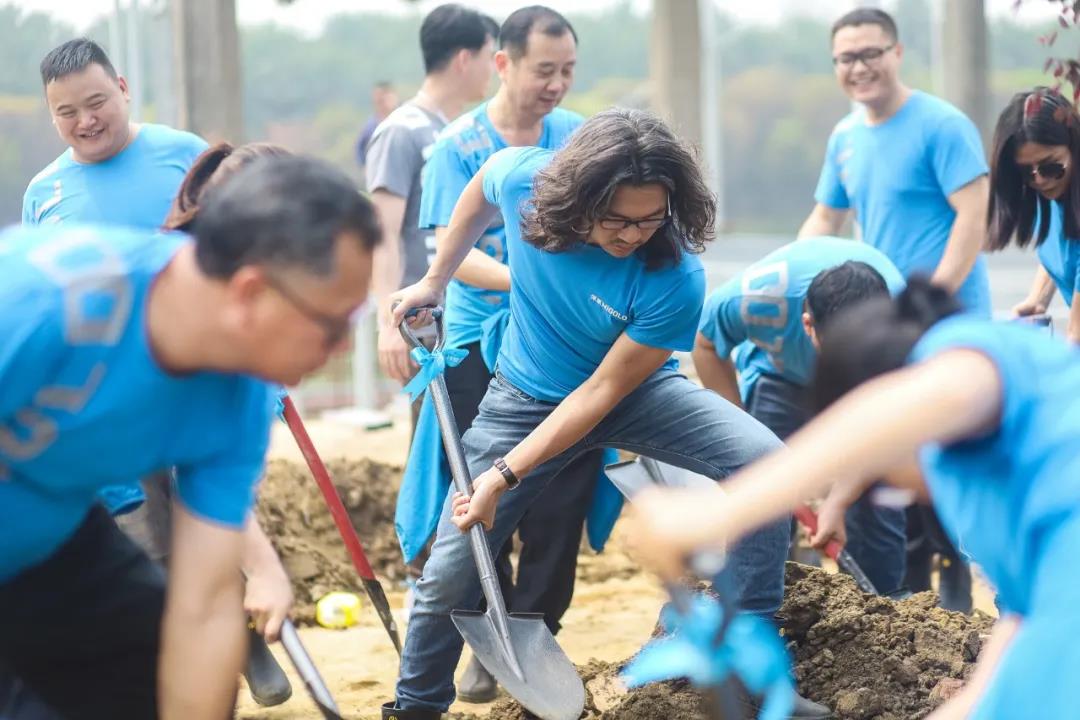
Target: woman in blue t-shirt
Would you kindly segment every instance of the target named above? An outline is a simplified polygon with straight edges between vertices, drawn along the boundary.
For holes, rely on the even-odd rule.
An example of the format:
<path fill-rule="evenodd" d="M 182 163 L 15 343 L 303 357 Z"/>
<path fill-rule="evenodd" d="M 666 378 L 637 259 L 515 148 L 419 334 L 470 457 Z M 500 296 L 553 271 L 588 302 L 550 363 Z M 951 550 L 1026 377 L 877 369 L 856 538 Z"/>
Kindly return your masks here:
<path fill-rule="evenodd" d="M 1041 87 L 1014 96 L 999 118 L 995 132 L 992 156 L 988 244 L 991 249 L 1003 249 L 1014 241 L 1021 248 L 1034 241 L 1041 264 L 1028 296 L 1012 310 L 1020 316 L 1045 313 L 1056 288 L 1070 309 L 1067 336 L 1071 342 L 1080 342 L 1080 303 L 1074 302 L 1080 289 L 1080 181 L 1073 170 L 1080 160 L 1080 117 L 1071 103 L 1056 91 Z"/>
<path fill-rule="evenodd" d="M 742 471 L 727 484 L 727 494 L 652 491 L 639 502 L 633 537 L 642 561 L 665 576 L 677 576 L 690 552 L 731 540 L 789 511 L 797 503 L 831 488 L 830 501 L 842 501 L 881 477 L 931 502 L 958 549 L 982 567 L 997 590 L 1002 616 L 980 655 L 979 666 L 960 695 L 938 710 L 941 718 L 1069 717 L 1075 714 L 1074 679 L 1080 668 L 1080 646 L 1071 640 L 1079 626 L 1080 578 L 1074 570 L 1080 547 L 1080 453 L 1080 363 L 1074 349 L 1025 324 L 996 323 L 956 313 L 958 306 L 944 291 L 916 278 L 897 300 L 870 301 L 837 320 L 825 331 L 813 391 L 814 404 L 824 412 L 788 440 L 788 449 Z"/>
<path fill-rule="evenodd" d="M 771 432 L 740 409 L 678 374 L 671 355 L 692 348 L 704 297 L 705 277 L 698 255 L 713 235 L 715 204 L 693 155 L 658 118 L 642 111 L 617 109 L 595 115 L 557 152 L 536 148 L 509 148 L 494 155 L 466 187 L 450 221 L 448 234 L 425 279 L 389 298 L 399 305 L 387 317 L 399 324 L 408 310 L 441 303 L 448 280 L 486 226 L 500 211 L 505 222 L 511 282 L 510 321 L 498 357 L 496 374 L 463 441 L 473 479 L 473 496 L 448 498 L 430 557 L 418 586 L 403 656 L 395 711 L 401 717 L 433 717 L 453 701 L 453 672 L 463 644 L 448 615 L 454 607 L 474 607 L 482 594 L 464 530 L 479 522 L 487 527 L 490 546 L 499 548 L 536 497 L 560 468 L 582 452 L 599 447 L 618 447 L 643 454 L 719 479 L 782 445 Z M 781 521 L 761 531 L 733 552 L 733 573 L 743 609 L 771 617 L 781 603 L 783 566 L 788 544 L 786 524 Z"/>

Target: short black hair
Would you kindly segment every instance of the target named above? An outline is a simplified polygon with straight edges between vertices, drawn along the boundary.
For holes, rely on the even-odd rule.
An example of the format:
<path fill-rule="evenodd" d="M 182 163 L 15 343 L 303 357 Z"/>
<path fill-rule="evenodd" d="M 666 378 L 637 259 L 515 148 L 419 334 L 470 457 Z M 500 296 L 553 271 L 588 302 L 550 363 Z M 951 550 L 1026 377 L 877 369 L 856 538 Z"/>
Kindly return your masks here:
<path fill-rule="evenodd" d="M 459 50 L 465 49 L 475 52 L 481 49 L 489 38 L 496 39 L 498 35 L 498 26 L 492 18 L 477 11 L 454 3 L 439 5 L 425 17 L 420 28 L 420 44 L 424 63 L 425 73 L 429 74 L 443 69 Z"/>
<path fill-rule="evenodd" d="M 284 268 L 296 268 L 324 277 L 333 272 L 336 242 L 342 233 L 356 234 L 364 249 L 371 250 L 381 239 L 381 230 L 371 202 L 362 196 L 343 172 L 325 161 L 305 156 L 275 156 L 256 160 L 216 186 L 207 189 L 203 206 L 191 228 L 196 240 L 196 256 L 200 269 L 211 277 L 228 278 L 245 265 L 263 265 Z"/>
<path fill-rule="evenodd" d="M 573 27 L 565 17 L 553 9 L 538 4 L 518 9 L 505 19 L 499 31 L 499 39 L 500 49 L 507 51 L 512 58 L 518 59 L 527 53 L 528 36 L 534 31 L 558 38 L 569 32 L 577 45 L 578 37 Z"/>
<path fill-rule="evenodd" d="M 840 28 L 870 24 L 880 26 L 893 42 L 899 41 L 898 29 L 894 19 L 886 12 L 877 8 L 869 7 L 859 7 L 847 13 L 834 22 L 831 31 L 831 37 L 835 37 Z"/>
<path fill-rule="evenodd" d="M 820 333 L 829 321 L 842 311 L 875 297 L 887 298 L 889 294 L 887 283 L 879 272 L 867 263 L 859 261 L 846 261 L 840 265 L 824 270 L 816 275 L 808 288 L 806 298 L 806 307 L 813 319 L 815 329 Z"/>
<path fill-rule="evenodd" d="M 67 41 L 49 52 L 40 63 L 40 72 L 43 85 L 47 86 L 50 82 L 83 70 L 92 64 L 99 64 L 111 78 L 115 79 L 119 76 L 104 50 L 96 42 L 84 37 Z"/>

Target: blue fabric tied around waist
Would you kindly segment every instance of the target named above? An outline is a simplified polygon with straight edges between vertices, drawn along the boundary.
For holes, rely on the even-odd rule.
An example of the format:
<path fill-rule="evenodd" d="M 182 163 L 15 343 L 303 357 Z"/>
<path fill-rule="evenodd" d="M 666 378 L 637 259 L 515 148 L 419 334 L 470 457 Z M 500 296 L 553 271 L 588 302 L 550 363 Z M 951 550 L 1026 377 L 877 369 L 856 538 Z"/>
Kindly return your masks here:
<path fill-rule="evenodd" d="M 444 373 L 448 367 L 456 367 L 469 355 L 467 350 L 459 348 L 438 349 L 431 351 L 424 347 L 416 347 L 411 350 L 410 355 L 420 368 L 414 377 L 403 387 L 403 392 L 408 393 L 411 401 L 415 401 L 419 396 L 423 394 L 434 379 Z"/>

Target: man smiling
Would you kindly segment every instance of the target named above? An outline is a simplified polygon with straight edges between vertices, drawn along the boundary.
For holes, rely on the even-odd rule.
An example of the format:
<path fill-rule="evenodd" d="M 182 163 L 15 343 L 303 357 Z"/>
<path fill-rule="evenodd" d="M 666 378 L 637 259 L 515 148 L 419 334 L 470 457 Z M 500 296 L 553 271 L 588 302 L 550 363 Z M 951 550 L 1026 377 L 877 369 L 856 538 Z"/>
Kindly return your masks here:
<path fill-rule="evenodd" d="M 23 204 L 23 224 L 34 225 L 67 222 L 92 223 L 97 222 L 145 228 L 160 227 L 188 167 L 208 145 L 198 136 L 162 125 L 132 123 L 129 118 L 130 97 L 125 79 L 119 75 L 102 48 L 89 39 L 80 38 L 68 41 L 48 53 L 40 64 L 41 76 L 52 121 L 68 149 L 33 178 L 26 191 Z"/>
<path fill-rule="evenodd" d="M 815 196 L 817 204 L 799 232 L 800 237 L 838 235 L 849 210 L 853 210 L 864 240 L 886 254 L 906 277 L 920 272 L 954 293 L 968 310 L 990 316 L 989 284 L 985 261 L 980 254 L 985 231 L 988 196 L 987 164 L 979 133 L 971 120 L 948 102 L 905 86 L 899 76 L 903 50 L 895 23 L 887 13 L 873 8 L 859 8 L 841 17 L 832 27 L 832 58 L 840 86 L 858 107 L 838 124 L 831 135 Z"/>

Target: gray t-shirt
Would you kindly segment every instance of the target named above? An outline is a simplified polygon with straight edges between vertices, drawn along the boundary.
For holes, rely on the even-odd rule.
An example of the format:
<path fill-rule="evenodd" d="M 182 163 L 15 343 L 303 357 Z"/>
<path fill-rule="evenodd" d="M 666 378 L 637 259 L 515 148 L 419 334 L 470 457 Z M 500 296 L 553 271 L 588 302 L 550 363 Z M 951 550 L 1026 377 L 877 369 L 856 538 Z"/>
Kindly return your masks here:
<path fill-rule="evenodd" d="M 442 118 L 423 109 L 410 100 L 395 110 L 377 127 L 367 147 L 365 171 L 368 191 L 383 190 L 406 199 L 406 206 L 400 233 L 402 256 L 404 266 L 403 287 L 412 284 L 423 277 L 435 252 L 434 235 L 432 230 L 420 229 L 418 221 L 421 195 L 421 171 L 432 150 L 436 137 L 446 123 Z"/>

